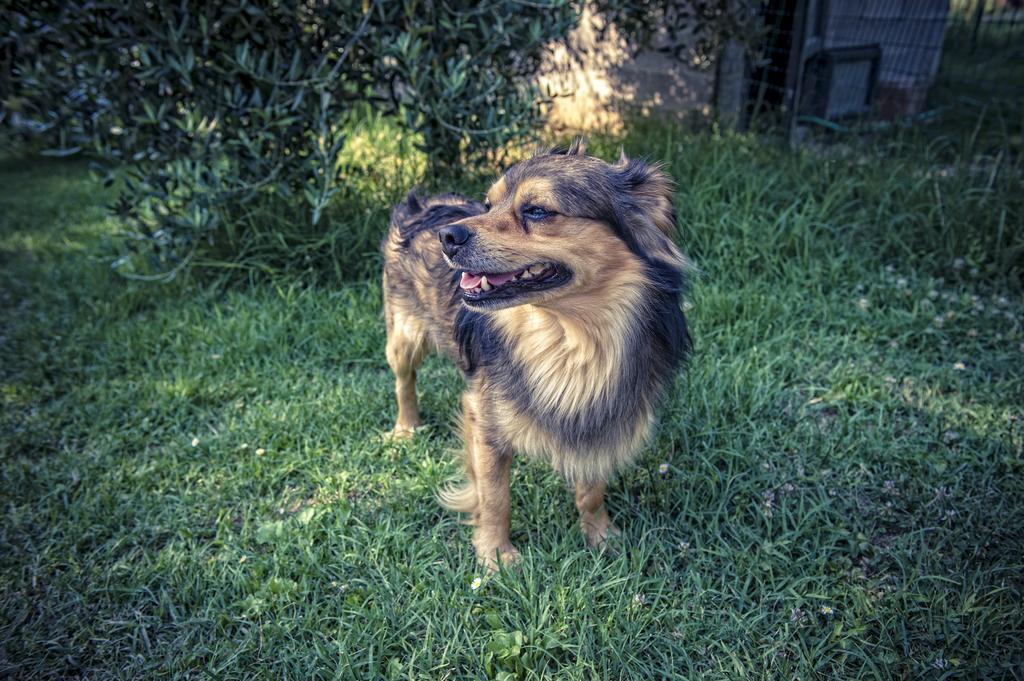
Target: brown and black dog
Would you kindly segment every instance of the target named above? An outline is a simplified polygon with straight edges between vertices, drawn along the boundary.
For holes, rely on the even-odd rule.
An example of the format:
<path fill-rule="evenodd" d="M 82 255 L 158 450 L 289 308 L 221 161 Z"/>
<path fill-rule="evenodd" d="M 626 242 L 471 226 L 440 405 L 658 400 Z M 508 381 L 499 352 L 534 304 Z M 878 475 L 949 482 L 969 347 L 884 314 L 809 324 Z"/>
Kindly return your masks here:
<path fill-rule="evenodd" d="M 652 432 L 657 404 L 689 350 L 690 340 L 681 304 L 687 262 L 671 238 L 677 229 L 671 181 L 658 167 L 623 157 L 614 165 L 587 155 L 584 143 L 577 139 L 569 148 L 542 153 L 511 167 L 489 190 L 484 204 L 451 194 L 421 200 L 414 195 L 395 208 L 383 247 L 387 359 L 396 377 L 398 412 L 394 435 L 410 435 L 420 423 L 415 384 L 417 367 L 432 347 L 456 361 L 466 380 L 461 419 L 467 483 L 439 494 L 445 507 L 471 515 L 476 556 L 491 568 L 519 557 L 509 538 L 509 475 L 511 458 L 515 452 L 546 459 L 575 486 L 576 504 L 587 543 L 595 547 L 617 532 L 604 506 L 606 482 L 616 469 L 632 460 Z"/>

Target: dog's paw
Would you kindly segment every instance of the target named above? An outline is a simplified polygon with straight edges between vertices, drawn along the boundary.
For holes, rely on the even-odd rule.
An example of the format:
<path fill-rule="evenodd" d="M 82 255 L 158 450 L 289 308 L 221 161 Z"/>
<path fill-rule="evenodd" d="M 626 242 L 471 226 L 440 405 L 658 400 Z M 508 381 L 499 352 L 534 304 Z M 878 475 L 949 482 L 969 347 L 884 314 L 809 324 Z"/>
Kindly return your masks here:
<path fill-rule="evenodd" d="M 602 524 L 581 524 L 581 528 L 588 547 L 592 549 L 608 549 L 615 550 L 615 546 L 622 535 L 622 531 L 612 523 L 607 522 Z"/>
<path fill-rule="evenodd" d="M 399 440 L 406 440 L 410 439 L 418 432 L 423 430 L 426 427 L 422 425 L 409 426 L 396 424 L 391 430 L 382 433 L 382 439 L 394 441 Z"/>
<path fill-rule="evenodd" d="M 502 569 L 508 569 L 516 566 L 521 562 L 522 557 L 519 551 L 511 544 L 506 544 L 489 550 L 477 550 L 477 557 L 478 561 L 481 565 L 485 566 L 488 574 L 492 574 Z"/>

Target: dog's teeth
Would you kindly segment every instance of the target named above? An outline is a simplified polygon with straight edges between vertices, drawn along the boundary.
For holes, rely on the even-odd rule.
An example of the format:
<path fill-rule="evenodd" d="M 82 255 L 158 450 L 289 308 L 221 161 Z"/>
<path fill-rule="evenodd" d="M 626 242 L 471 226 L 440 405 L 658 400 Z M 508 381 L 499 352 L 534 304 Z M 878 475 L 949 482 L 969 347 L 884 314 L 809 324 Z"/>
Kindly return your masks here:
<path fill-rule="evenodd" d="M 546 266 L 542 264 L 532 265 L 528 270 L 533 277 L 543 272 Z"/>
<path fill-rule="evenodd" d="M 480 284 L 480 288 L 485 291 L 489 291 L 493 288 L 487 279 L 486 275 L 481 277 Z"/>

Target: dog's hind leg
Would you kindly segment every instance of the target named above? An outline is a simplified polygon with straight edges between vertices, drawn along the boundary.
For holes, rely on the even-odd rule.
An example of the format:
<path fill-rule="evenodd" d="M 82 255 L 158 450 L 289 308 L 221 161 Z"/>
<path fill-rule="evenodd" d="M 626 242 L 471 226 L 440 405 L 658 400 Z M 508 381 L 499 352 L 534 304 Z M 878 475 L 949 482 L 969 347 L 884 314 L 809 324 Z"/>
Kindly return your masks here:
<path fill-rule="evenodd" d="M 424 326 L 419 320 L 398 310 L 390 309 L 386 311 L 387 323 L 387 336 L 386 353 L 388 362 L 396 378 L 396 394 L 398 409 L 398 414 L 392 434 L 396 437 L 409 437 L 421 423 L 416 392 L 416 371 L 422 362 L 428 350 L 427 334 Z"/>
<path fill-rule="evenodd" d="M 577 482 L 575 486 L 575 502 L 578 509 L 581 529 L 589 547 L 597 547 L 605 543 L 609 537 L 617 536 L 621 533 L 612 523 L 605 507 L 604 500 L 607 484 L 603 481 L 595 483 L 585 483 Z"/>

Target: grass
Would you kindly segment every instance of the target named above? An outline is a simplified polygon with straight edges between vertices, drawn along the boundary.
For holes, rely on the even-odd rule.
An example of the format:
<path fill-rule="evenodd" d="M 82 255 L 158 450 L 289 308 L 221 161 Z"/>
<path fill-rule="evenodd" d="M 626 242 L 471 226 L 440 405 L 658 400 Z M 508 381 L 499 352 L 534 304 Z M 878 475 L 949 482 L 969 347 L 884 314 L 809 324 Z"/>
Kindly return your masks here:
<path fill-rule="evenodd" d="M 657 440 L 611 486 L 610 510 L 626 537 L 617 555 L 585 550 L 566 486 L 543 467 L 519 460 L 513 476 L 513 538 L 526 557 L 521 569 L 485 580 L 477 590 L 468 529 L 436 505 L 431 494 L 458 471 L 450 425 L 461 385 L 455 369 L 435 358 L 421 372 L 421 396 L 429 430 L 407 444 L 380 440 L 394 415 L 376 278 L 310 280 L 302 273 L 234 287 L 185 280 L 157 287 L 112 276 L 100 255 L 116 230 L 103 211 L 105 197 L 79 164 L 9 161 L 0 166 L 0 396 L 0 501 L 0 675 L 19 678 L 261 677 L 278 678 L 1020 678 L 1024 663 L 1024 470 L 1020 167 L 979 158 L 937 163 L 931 147 L 910 138 L 797 155 L 747 137 L 685 134 L 670 128 L 642 127 L 627 140 L 598 140 L 598 152 L 610 158 L 619 145 L 664 160 L 677 180 L 683 245 L 702 269 L 689 301 L 697 353 L 666 404 Z"/>

